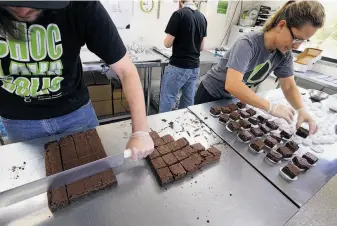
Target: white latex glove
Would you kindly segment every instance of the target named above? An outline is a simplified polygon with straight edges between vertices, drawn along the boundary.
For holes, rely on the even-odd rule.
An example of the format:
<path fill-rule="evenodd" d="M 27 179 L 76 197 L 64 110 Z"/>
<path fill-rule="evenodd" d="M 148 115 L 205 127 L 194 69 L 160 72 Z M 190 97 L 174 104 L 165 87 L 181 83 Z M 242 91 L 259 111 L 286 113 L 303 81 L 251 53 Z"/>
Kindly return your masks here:
<path fill-rule="evenodd" d="M 303 108 L 298 110 L 297 109 L 298 115 L 296 126 L 296 130 L 297 129 L 303 124 L 301 123 L 307 122 L 309 126 L 309 135 L 315 134 L 318 130 L 318 126 L 317 125 L 311 116 L 306 110 L 306 109 Z"/>
<path fill-rule="evenodd" d="M 293 120 L 294 114 L 295 114 L 295 110 L 282 104 L 275 104 L 269 103 L 269 110 L 266 112 L 276 117 L 285 119 L 290 125 Z"/>
<path fill-rule="evenodd" d="M 127 144 L 126 148 L 131 150 L 132 153 L 131 158 L 134 161 L 142 159 L 146 157 L 152 153 L 154 149 L 154 145 L 153 141 L 148 132 L 140 131 L 136 131 L 138 132 L 133 133 L 130 138 Z"/>

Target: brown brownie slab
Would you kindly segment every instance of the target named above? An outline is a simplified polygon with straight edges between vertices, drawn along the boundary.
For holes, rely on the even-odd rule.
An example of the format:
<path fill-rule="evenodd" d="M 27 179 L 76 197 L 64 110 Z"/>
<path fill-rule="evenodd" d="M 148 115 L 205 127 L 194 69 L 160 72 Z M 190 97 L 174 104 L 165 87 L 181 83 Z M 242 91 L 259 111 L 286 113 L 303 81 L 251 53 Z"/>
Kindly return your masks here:
<path fill-rule="evenodd" d="M 157 139 L 153 139 L 154 145 L 154 147 L 156 147 L 164 145 L 166 143 L 160 138 L 155 138 Z"/>
<path fill-rule="evenodd" d="M 233 111 L 227 106 L 223 106 L 225 107 L 221 107 L 221 110 L 223 114 L 229 114 Z"/>
<path fill-rule="evenodd" d="M 158 176 L 162 185 L 168 184 L 168 183 L 172 182 L 174 178 L 171 172 L 168 167 L 164 167 L 166 168 L 163 168 L 156 170 Z"/>
<path fill-rule="evenodd" d="M 215 157 L 209 152 L 205 150 L 206 151 L 202 151 L 199 153 L 201 157 L 203 160 L 203 161 L 200 165 L 200 167 L 202 167 L 214 161 L 215 159 Z"/>
<path fill-rule="evenodd" d="M 187 146 L 181 149 L 183 151 L 189 156 L 197 152 L 197 151 L 190 146 Z"/>
<path fill-rule="evenodd" d="M 199 152 L 205 150 L 205 148 L 201 143 L 197 143 L 192 145 L 191 144 L 191 149 L 192 147 L 195 151 Z"/>
<path fill-rule="evenodd" d="M 240 118 L 240 117 L 239 113 L 238 113 L 234 111 L 234 113 L 233 111 L 230 115 L 230 119 L 234 120 L 235 121 L 239 120 Z"/>
<path fill-rule="evenodd" d="M 247 109 L 246 112 L 251 116 L 252 116 L 256 115 L 256 111 L 254 109 L 250 108 L 251 109 Z"/>
<path fill-rule="evenodd" d="M 174 164 L 178 162 L 177 158 L 171 153 L 169 153 L 163 156 L 162 157 L 162 158 L 167 165 L 169 166 Z"/>
<path fill-rule="evenodd" d="M 306 129 L 302 127 L 301 127 L 297 129 L 296 134 L 297 135 L 303 138 L 305 138 L 309 135 L 309 131 Z"/>
<path fill-rule="evenodd" d="M 153 149 L 155 150 L 149 155 L 149 159 L 153 159 L 158 157 L 161 156 L 159 152 L 158 153 L 157 149 Z"/>
<path fill-rule="evenodd" d="M 93 130 L 88 130 L 86 133 L 87 140 L 88 142 L 92 153 L 95 153 L 96 155 L 105 156 L 102 158 L 106 157 L 106 154 L 104 148 L 97 132 L 94 128 Z M 99 154 L 96 154 L 97 153 Z"/>
<path fill-rule="evenodd" d="M 159 134 L 155 131 L 151 131 L 149 134 L 152 139 L 160 138 Z"/>
<path fill-rule="evenodd" d="M 307 162 L 308 161 L 304 158 L 300 158 L 302 157 L 295 156 L 292 160 L 292 161 L 297 167 L 306 171 L 312 166 Z"/>
<path fill-rule="evenodd" d="M 199 154 L 197 153 L 194 154 L 190 156 L 190 157 L 194 163 L 197 167 L 203 162 L 203 160 Z"/>
<path fill-rule="evenodd" d="M 169 166 L 169 168 L 173 175 L 175 180 L 178 180 L 186 175 L 186 172 L 182 165 L 180 163 L 176 163 L 176 164 Z"/>
<path fill-rule="evenodd" d="M 163 140 L 165 144 L 170 143 L 175 141 L 173 137 L 170 135 L 166 135 L 162 137 L 162 141 Z"/>
<path fill-rule="evenodd" d="M 59 142 L 62 159 L 65 159 L 69 161 L 71 159 L 76 159 L 77 157 L 77 155 L 74 142 L 72 136 L 65 136 L 67 137 L 62 137 Z"/>
<path fill-rule="evenodd" d="M 70 202 L 74 202 L 81 198 L 82 197 L 86 195 L 87 195 L 87 193 L 85 189 L 84 180 L 80 180 L 72 183 L 66 186 L 67 188 L 67 190 L 68 198 Z"/>
<path fill-rule="evenodd" d="M 170 150 L 168 143 L 167 145 L 164 145 L 157 148 L 158 152 L 162 155 L 164 155 L 170 152 L 171 152 L 171 148 Z"/>
<path fill-rule="evenodd" d="M 117 180 L 112 169 L 108 169 L 108 170 L 103 171 L 105 172 L 100 173 L 101 177 L 102 185 L 102 189 L 104 189 L 110 187 L 115 184 L 117 184 Z"/>
<path fill-rule="evenodd" d="M 283 168 L 282 167 L 282 171 L 292 179 L 293 179 L 297 176 L 300 175 L 300 170 L 293 164 L 291 163 L 287 165 Z"/>
<path fill-rule="evenodd" d="M 227 106 L 232 110 L 233 111 L 239 110 L 238 109 L 238 108 L 236 104 L 234 103 L 231 104 Z"/>
<path fill-rule="evenodd" d="M 151 162 L 152 164 L 155 169 L 159 169 L 165 167 L 166 165 L 166 164 L 162 158 L 163 157 L 157 157 L 159 158 L 152 159 Z"/>
<path fill-rule="evenodd" d="M 281 147 L 276 150 L 276 151 L 281 154 L 283 158 L 289 158 L 293 156 L 293 152 L 286 147 Z"/>
<path fill-rule="evenodd" d="M 307 152 L 301 157 L 304 158 L 305 158 L 309 164 L 313 165 L 314 164 L 318 161 L 318 158 L 313 154 L 309 152 Z"/>
<path fill-rule="evenodd" d="M 285 146 L 289 148 L 293 153 L 297 151 L 299 149 L 299 145 L 295 142 L 294 141 L 291 141 L 287 142 Z"/>

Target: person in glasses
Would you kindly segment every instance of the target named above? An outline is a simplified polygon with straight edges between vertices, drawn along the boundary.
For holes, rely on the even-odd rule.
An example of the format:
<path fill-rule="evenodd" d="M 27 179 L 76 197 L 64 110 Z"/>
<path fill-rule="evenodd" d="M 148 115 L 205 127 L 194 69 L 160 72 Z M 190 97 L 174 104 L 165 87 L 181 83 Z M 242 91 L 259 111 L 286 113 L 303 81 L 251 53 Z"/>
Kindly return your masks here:
<path fill-rule="evenodd" d="M 24 141 L 47 136 L 64 133 L 72 133 L 97 127 L 98 121 L 88 95 L 88 91 L 83 81 L 83 75 L 80 54 L 81 47 L 86 44 L 88 48 L 102 59 L 116 72 L 122 83 L 126 97 L 131 109 L 132 127 L 133 133 L 128 142 L 127 148 L 132 150 L 132 158 L 136 160 L 147 156 L 153 151 L 154 145 L 149 133 L 149 129 L 146 118 L 144 98 L 138 73 L 130 58 L 114 24 L 107 12 L 99 1 L 0 1 L 0 8 L 0 111 L 0 116 L 9 138 L 13 142 Z M 112 139 L 115 134 L 111 134 Z"/>
<path fill-rule="evenodd" d="M 199 104 L 203 103 L 227 98 L 230 103 L 234 97 L 253 106 L 259 108 L 272 115 L 286 120 L 290 123 L 293 119 L 295 113 L 294 109 L 298 112 L 297 125 L 298 128 L 303 122 L 309 123 L 309 131 L 311 135 L 317 131 L 317 127 L 313 119 L 305 109 L 301 100 L 301 96 L 294 80 L 292 49 L 297 49 L 302 43 L 306 41 L 315 34 L 317 30 L 323 26 L 325 18 L 325 12 L 322 4 L 317 1 L 288 1 L 285 5 L 276 12 L 265 25 L 262 31 L 249 33 L 241 36 L 220 61 L 220 62 L 208 71 L 205 78 L 200 85 L 195 96 L 195 104 Z M 255 94 L 250 88 L 258 85 L 262 82 L 269 76 L 272 71 L 279 80 L 281 88 L 286 99 L 293 108 L 280 104 L 274 104 L 267 100 Z"/>

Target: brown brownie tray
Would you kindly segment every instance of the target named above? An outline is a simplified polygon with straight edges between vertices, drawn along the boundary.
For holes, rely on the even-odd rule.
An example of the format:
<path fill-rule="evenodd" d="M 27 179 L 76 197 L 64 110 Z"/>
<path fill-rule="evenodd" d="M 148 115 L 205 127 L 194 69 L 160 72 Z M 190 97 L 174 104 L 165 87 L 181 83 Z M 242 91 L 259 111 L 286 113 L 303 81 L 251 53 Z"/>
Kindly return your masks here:
<path fill-rule="evenodd" d="M 87 131 L 78 133 L 68 136 L 62 137 L 59 141 L 55 141 L 45 144 L 45 160 L 46 174 L 47 176 L 85 164 L 98 160 L 107 156 L 96 130 L 89 130 Z M 68 185 L 49 191 L 47 195 L 49 207 L 52 213 L 78 200 L 95 192 L 108 188 L 117 183 L 116 178 L 112 169 L 110 169 L 79 181 L 74 182 Z"/>

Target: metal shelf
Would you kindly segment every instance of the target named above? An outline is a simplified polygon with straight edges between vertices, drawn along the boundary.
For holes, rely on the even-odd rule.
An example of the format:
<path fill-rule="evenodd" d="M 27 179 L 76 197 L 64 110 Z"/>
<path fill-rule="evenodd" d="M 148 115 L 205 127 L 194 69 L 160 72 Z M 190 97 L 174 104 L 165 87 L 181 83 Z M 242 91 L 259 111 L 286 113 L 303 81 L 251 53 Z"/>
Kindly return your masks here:
<path fill-rule="evenodd" d="M 105 123 L 118 121 L 123 120 L 130 119 L 131 117 L 130 113 L 128 112 L 124 113 L 120 113 L 112 115 L 99 116 L 97 117 L 100 124 Z"/>

